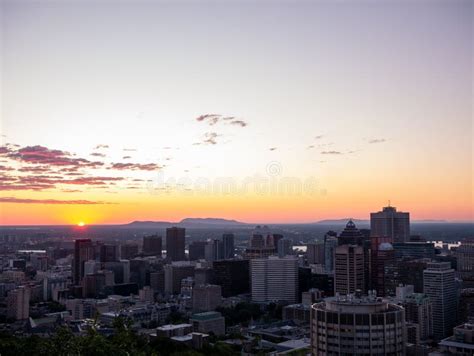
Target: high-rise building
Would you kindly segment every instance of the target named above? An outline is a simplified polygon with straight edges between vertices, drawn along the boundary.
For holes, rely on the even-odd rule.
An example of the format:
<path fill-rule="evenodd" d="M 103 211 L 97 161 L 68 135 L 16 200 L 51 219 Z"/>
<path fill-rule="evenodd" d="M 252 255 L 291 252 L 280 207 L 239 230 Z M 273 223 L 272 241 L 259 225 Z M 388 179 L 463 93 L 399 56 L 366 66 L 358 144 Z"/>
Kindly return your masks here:
<path fill-rule="evenodd" d="M 74 248 L 73 271 L 73 283 L 76 285 L 80 285 L 81 281 L 84 276 L 84 264 L 86 261 L 94 259 L 94 248 L 90 239 L 76 239 Z"/>
<path fill-rule="evenodd" d="M 249 260 L 241 260 L 235 259 L 233 260 L 222 260 L 213 262 L 214 278 L 214 283 L 222 287 L 222 295 L 226 298 L 250 292 L 250 283 Z"/>
<path fill-rule="evenodd" d="M 292 256 L 287 256 L 283 258 L 272 256 L 268 258 L 256 259 L 250 260 L 251 285 L 252 301 L 257 302 L 284 301 L 295 304 L 298 300 L 298 259 Z"/>
<path fill-rule="evenodd" d="M 278 240 L 277 247 L 278 256 L 281 257 L 285 257 L 285 256 L 293 254 L 292 252 L 293 252 L 292 248 L 293 246 L 293 242 L 291 239 L 287 238 L 283 238 Z"/>
<path fill-rule="evenodd" d="M 335 270 L 334 268 L 335 277 L 335 293 L 338 293 L 342 295 L 354 294 L 357 290 L 364 292 L 364 252 L 362 246 L 352 245 L 341 245 L 335 248 L 334 260 Z"/>
<path fill-rule="evenodd" d="M 230 259 L 234 258 L 235 254 L 234 239 L 234 234 L 228 233 L 227 234 L 223 234 L 222 238 L 223 248 L 223 258 L 226 259 Z"/>
<path fill-rule="evenodd" d="M 325 263 L 325 267 L 326 273 L 333 273 L 334 271 L 334 256 L 335 250 L 338 245 L 338 241 L 336 237 L 334 236 L 325 236 L 325 240 L 324 247 L 325 257 L 324 259 Z"/>
<path fill-rule="evenodd" d="M 396 284 L 395 275 L 396 275 L 395 271 L 396 267 L 395 262 L 395 251 L 391 243 L 387 242 L 377 243 L 378 237 L 372 238 L 371 259 L 371 283 L 370 288 L 376 290 L 378 296 L 391 296 L 395 295 Z"/>
<path fill-rule="evenodd" d="M 426 294 L 420 293 L 411 293 L 404 298 L 402 303 L 405 309 L 406 321 L 412 324 L 416 324 L 416 334 L 409 336 L 408 342 L 416 344 L 429 340 L 433 334 L 433 318 L 432 303 L 430 299 Z"/>
<path fill-rule="evenodd" d="M 210 262 L 223 259 L 223 244 L 221 240 L 215 239 L 213 240 L 209 240 L 206 245 L 205 248 L 205 257 L 206 261 L 210 261 Z"/>
<path fill-rule="evenodd" d="M 136 244 L 125 244 L 120 246 L 120 258 L 123 259 L 129 259 L 127 260 L 134 258 L 138 253 L 138 245 Z"/>
<path fill-rule="evenodd" d="M 104 244 L 100 246 L 100 262 L 113 262 L 118 260 L 118 245 Z"/>
<path fill-rule="evenodd" d="M 318 242 L 312 242 L 307 244 L 306 247 L 307 247 L 306 252 L 306 256 L 308 264 L 314 264 L 325 265 L 325 246 L 324 242 L 320 241 L 316 241 Z"/>
<path fill-rule="evenodd" d="M 410 235 L 410 222 L 409 213 L 405 212 L 397 212 L 395 207 L 388 206 L 383 208 L 383 210 L 375 213 L 370 213 L 371 236 L 384 237 L 388 237 L 392 238 L 393 242 L 405 242 L 409 241 Z"/>
<path fill-rule="evenodd" d="M 192 294 L 193 312 L 197 312 L 214 311 L 217 307 L 221 305 L 222 299 L 222 291 L 221 286 L 208 284 L 206 285 L 198 285 L 193 288 Z"/>
<path fill-rule="evenodd" d="M 166 228 L 166 244 L 167 258 L 171 261 L 185 261 L 185 229 L 177 227 Z"/>
<path fill-rule="evenodd" d="M 428 263 L 428 267 L 423 274 L 423 286 L 424 292 L 430 299 L 433 305 L 433 335 L 435 340 L 440 340 L 451 334 L 453 328 L 456 320 L 456 310 L 457 296 L 454 272 L 449 262 L 434 262 Z"/>
<path fill-rule="evenodd" d="M 364 237 L 360 231 L 352 220 L 349 220 L 349 221 L 343 231 L 342 231 L 338 237 L 338 244 L 341 245 L 362 245 L 362 241 Z"/>
<path fill-rule="evenodd" d="M 190 277 L 194 277 L 194 273 L 195 267 L 194 265 L 184 261 L 180 261 L 178 262 L 174 262 L 171 264 L 164 266 L 165 278 L 165 292 L 171 294 L 176 294 L 180 293 L 181 287 L 181 281 L 186 278 Z"/>
<path fill-rule="evenodd" d="M 189 244 L 189 261 L 193 261 L 206 258 L 205 257 L 205 248 L 207 244 L 207 241 L 194 241 Z"/>
<path fill-rule="evenodd" d="M 144 236 L 143 239 L 143 253 L 147 255 L 156 255 L 161 256 L 162 252 L 162 237 L 157 235 L 153 235 L 149 236 Z"/>
<path fill-rule="evenodd" d="M 467 239 L 462 241 L 460 246 L 457 247 L 454 253 L 457 259 L 457 269 L 459 276 L 463 279 L 471 279 L 474 275 L 474 238 L 472 239 Z"/>
<path fill-rule="evenodd" d="M 313 305 L 311 311 L 311 343 L 312 355 L 392 355 L 401 356 L 405 355 L 405 337 L 404 333 L 405 319 L 403 307 L 389 303 L 371 294 L 369 297 L 361 298 L 350 296 L 341 298 L 335 297 L 327 298 L 322 302 Z"/>
<path fill-rule="evenodd" d="M 30 296 L 31 292 L 29 288 L 25 286 L 21 286 L 8 292 L 6 301 L 7 307 L 7 316 L 16 320 L 23 320 L 29 318 L 29 308 Z"/>

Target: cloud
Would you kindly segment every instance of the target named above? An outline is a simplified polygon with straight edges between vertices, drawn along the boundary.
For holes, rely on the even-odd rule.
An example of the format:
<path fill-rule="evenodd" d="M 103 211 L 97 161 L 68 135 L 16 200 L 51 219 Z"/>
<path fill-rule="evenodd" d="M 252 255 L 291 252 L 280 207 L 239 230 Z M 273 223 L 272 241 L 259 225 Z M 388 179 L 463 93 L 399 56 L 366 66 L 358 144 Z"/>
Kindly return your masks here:
<path fill-rule="evenodd" d="M 105 149 L 109 148 L 109 145 L 103 144 L 99 144 L 93 149 Z"/>
<path fill-rule="evenodd" d="M 98 187 L 103 186 L 107 187 L 107 186 L 115 184 L 115 182 L 124 180 L 124 177 L 82 177 L 70 179 L 64 179 L 64 177 L 59 176 L 38 175 L 34 176 L 27 176 L 9 177 L 3 176 L 0 180 L 0 191 L 29 190 L 37 191 L 56 188 L 57 184 L 72 185 L 86 185 Z"/>
<path fill-rule="evenodd" d="M 273 147 L 269 148 L 270 151 L 274 151 L 277 150 L 277 147 Z"/>
<path fill-rule="evenodd" d="M 100 157 L 106 157 L 106 155 L 102 153 L 96 152 L 94 152 L 90 154 L 91 156 Z"/>
<path fill-rule="evenodd" d="M 310 145 L 306 147 L 308 148 L 306 149 L 312 149 L 316 146 L 312 145 Z"/>
<path fill-rule="evenodd" d="M 217 144 L 216 138 L 219 136 L 217 133 L 213 132 L 207 132 L 209 133 L 205 133 L 205 138 L 203 142 L 203 143 L 207 144 L 211 144 L 213 145 Z"/>
<path fill-rule="evenodd" d="M 318 140 L 323 138 L 325 136 L 323 135 L 318 135 L 314 137 L 316 138 L 314 139 Z"/>
<path fill-rule="evenodd" d="M 236 117 L 232 116 L 223 116 L 219 114 L 204 114 L 197 117 L 195 121 L 202 122 L 206 122 L 209 126 L 213 126 L 217 124 L 221 120 L 226 122 L 227 124 L 240 126 L 243 127 L 247 126 L 246 122 L 242 120 L 237 120 Z"/>
<path fill-rule="evenodd" d="M 241 120 L 233 120 L 235 121 L 230 121 L 230 124 L 233 125 L 237 125 L 242 127 L 246 127 L 247 125 L 247 123 Z"/>
<path fill-rule="evenodd" d="M 368 142 L 369 144 L 373 144 L 386 142 L 386 139 L 382 138 L 377 138 L 373 139 L 369 139 Z"/>
<path fill-rule="evenodd" d="M 339 155 L 343 154 L 343 153 L 339 151 L 335 151 L 331 150 L 333 151 L 322 151 L 321 154 L 328 155 Z"/>
<path fill-rule="evenodd" d="M 133 148 L 123 148 L 123 151 L 129 152 L 133 152 L 138 150 L 134 148 Z"/>
<path fill-rule="evenodd" d="M 19 172 L 36 173 L 48 173 L 52 172 L 49 166 L 29 166 L 25 167 L 22 167 L 18 169 Z M 80 174 L 82 173 L 78 173 L 76 174 Z"/>
<path fill-rule="evenodd" d="M 111 167 L 107 168 L 109 169 L 126 170 L 140 170 L 151 171 L 161 169 L 162 167 L 156 164 L 152 163 L 145 164 L 133 163 L 112 163 Z"/>
<path fill-rule="evenodd" d="M 0 165 L 0 171 L 10 171 L 15 170 L 13 169 L 15 168 L 11 167 Z"/>
<path fill-rule="evenodd" d="M 9 153 L 7 157 L 24 163 L 37 164 L 45 164 L 51 166 L 60 166 L 62 167 L 67 166 L 74 167 L 74 169 L 83 168 L 96 168 L 102 166 L 103 162 L 92 161 L 82 158 L 72 158 L 70 153 L 63 151 L 54 149 L 50 149 L 43 146 L 35 145 L 37 146 L 28 146 Z"/>
<path fill-rule="evenodd" d="M 130 159 L 133 157 L 129 156 L 123 156 L 122 159 Z"/>
<path fill-rule="evenodd" d="M 11 152 L 11 149 L 9 147 L 5 146 L 0 146 L 0 155 L 2 155 L 7 154 Z"/>
<path fill-rule="evenodd" d="M 75 205 L 85 205 L 106 204 L 114 204 L 107 202 L 100 201 L 78 200 L 67 200 L 45 199 L 26 199 L 11 197 L 0 197 L 0 203 L 11 203 L 34 204 L 51 204 L 58 205 L 56 204 Z"/>
<path fill-rule="evenodd" d="M 82 190 L 74 189 L 62 189 L 61 192 L 70 193 L 75 193 L 82 192 Z"/>

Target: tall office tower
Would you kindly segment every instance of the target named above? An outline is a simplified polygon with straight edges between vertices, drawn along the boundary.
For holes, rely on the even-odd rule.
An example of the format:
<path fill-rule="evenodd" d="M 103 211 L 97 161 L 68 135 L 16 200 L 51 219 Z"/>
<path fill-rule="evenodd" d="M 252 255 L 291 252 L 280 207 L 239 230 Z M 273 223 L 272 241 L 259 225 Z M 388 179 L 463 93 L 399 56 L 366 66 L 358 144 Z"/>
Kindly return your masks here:
<path fill-rule="evenodd" d="M 371 236 L 386 237 L 391 237 L 394 242 L 404 242 L 409 241 L 410 233 L 410 222 L 409 213 L 403 212 L 397 212 L 395 207 L 388 206 L 383 208 L 383 210 L 375 213 L 370 213 L 371 221 Z"/>
<path fill-rule="evenodd" d="M 90 239 L 76 239 L 75 242 L 74 252 L 73 267 L 73 283 L 76 285 L 80 285 L 81 281 L 84 276 L 84 264 L 86 261 L 94 259 L 94 248 Z"/>
<path fill-rule="evenodd" d="M 298 300 L 298 259 L 292 256 L 288 256 L 281 258 L 274 256 L 268 258 L 256 259 L 250 261 L 251 285 L 252 301 L 257 302 L 284 301 L 295 304 Z"/>
<path fill-rule="evenodd" d="M 398 284 L 414 285 L 414 292 L 419 293 L 423 293 L 423 274 L 425 269 L 427 268 L 428 264 L 432 262 L 430 259 L 417 259 L 415 260 L 400 260 L 396 261 L 396 268 L 398 276 L 396 279 Z"/>
<path fill-rule="evenodd" d="M 171 264 L 164 266 L 165 278 L 165 292 L 171 294 L 176 294 L 180 293 L 181 287 L 181 281 L 186 278 L 190 277 L 194 277 L 195 266 L 189 262 L 183 261 L 175 262 Z"/>
<path fill-rule="evenodd" d="M 206 261 L 210 261 L 210 262 L 223 259 L 223 244 L 221 240 L 215 239 L 213 240 L 209 240 L 206 245 L 205 248 L 205 257 Z"/>
<path fill-rule="evenodd" d="M 205 257 L 205 248 L 208 242 L 206 241 L 194 241 L 189 244 L 189 261 L 193 261 L 206 258 Z"/>
<path fill-rule="evenodd" d="M 85 275 L 82 281 L 82 298 L 97 298 L 103 291 L 106 285 L 105 274 L 96 273 L 92 274 Z"/>
<path fill-rule="evenodd" d="M 462 241 L 460 246 L 455 250 L 454 254 L 457 259 L 457 270 L 461 279 L 472 279 L 474 276 L 474 238 L 472 239 L 467 239 Z"/>
<path fill-rule="evenodd" d="M 135 257 L 138 253 L 138 245 L 136 244 L 125 244 L 120 246 L 120 258 L 123 259 L 131 259 Z"/>
<path fill-rule="evenodd" d="M 404 334 L 405 318 L 403 307 L 389 303 L 371 294 L 366 298 L 348 297 L 340 298 L 336 297 L 326 298 L 323 302 L 315 304 L 311 307 L 311 343 L 312 355 L 392 355 L 401 356 L 405 355 L 405 338 Z"/>
<path fill-rule="evenodd" d="M 273 234 L 272 233 L 270 241 L 273 243 L 268 243 L 267 241 L 267 245 L 272 245 L 276 248 L 278 248 L 279 241 L 283 239 L 285 237 L 281 234 Z M 268 236 L 267 239 L 268 241 Z"/>
<path fill-rule="evenodd" d="M 253 234 L 250 239 L 250 247 L 253 248 L 261 248 L 265 247 L 266 243 L 266 241 L 263 235 L 257 234 Z"/>
<path fill-rule="evenodd" d="M 335 269 L 334 268 L 335 276 L 335 293 L 338 293 L 342 295 L 352 294 L 359 290 L 364 292 L 364 252 L 362 246 L 350 245 L 342 245 L 337 247 L 336 246 L 334 259 Z"/>
<path fill-rule="evenodd" d="M 100 262 L 113 262 L 118 260 L 118 246 L 116 245 L 105 244 L 100 246 Z"/>
<path fill-rule="evenodd" d="M 234 234 L 229 233 L 227 234 L 223 234 L 222 238 L 223 246 L 223 258 L 226 259 L 230 259 L 234 258 L 235 254 L 234 239 Z"/>
<path fill-rule="evenodd" d="M 433 335 L 433 317 L 432 302 L 426 294 L 420 293 L 410 293 L 403 299 L 402 303 L 405 309 L 406 321 L 415 325 L 416 335 L 408 335 L 409 339 L 408 342 L 416 344 L 426 341 Z"/>
<path fill-rule="evenodd" d="M 456 306 L 457 300 L 454 271 L 449 262 L 434 262 L 428 263 L 428 267 L 423 273 L 423 285 L 424 293 L 431 299 L 433 306 L 433 335 L 435 340 L 440 340 L 451 334 L 453 328 L 456 320 Z"/>
<path fill-rule="evenodd" d="M 318 241 L 316 242 L 312 242 L 307 244 L 306 247 L 307 247 L 306 252 L 306 256 L 308 264 L 314 264 L 325 265 L 325 246 L 324 242 Z"/>
<path fill-rule="evenodd" d="M 284 257 L 288 255 L 292 255 L 293 253 L 293 248 L 292 250 L 293 242 L 291 239 L 287 238 L 283 238 L 278 240 L 277 247 L 278 256 L 280 257 Z"/>
<path fill-rule="evenodd" d="M 396 272 L 395 257 L 395 251 L 391 243 L 387 242 L 377 243 L 378 238 L 372 238 L 371 257 L 371 283 L 370 288 L 376 290 L 378 296 L 391 296 L 395 295 L 396 286 L 397 286 L 395 279 Z"/>
<path fill-rule="evenodd" d="M 325 254 L 324 260 L 325 262 L 325 267 L 326 273 L 333 273 L 334 271 L 334 256 L 335 250 L 338 245 L 338 241 L 336 237 L 332 236 L 325 236 L 324 250 Z"/>
<path fill-rule="evenodd" d="M 222 293 L 221 286 L 217 285 L 205 284 L 207 285 L 198 285 L 193 288 L 192 295 L 192 308 L 193 312 L 200 312 L 213 311 L 221 305 L 222 299 Z"/>
<path fill-rule="evenodd" d="M 16 320 L 23 320 L 29 318 L 29 308 L 30 296 L 31 292 L 29 288 L 25 286 L 21 286 L 8 292 L 6 301 L 7 309 L 7 316 Z"/>
<path fill-rule="evenodd" d="M 242 294 L 248 293 L 250 289 L 250 283 L 249 260 L 241 260 L 235 259 L 233 260 L 222 260 L 213 262 L 214 278 L 214 284 L 220 285 L 222 288 L 222 295 L 226 298 Z"/>
<path fill-rule="evenodd" d="M 364 237 L 352 220 L 349 220 L 349 221 L 346 225 L 345 229 L 342 231 L 338 237 L 338 244 L 341 245 L 362 245 L 362 240 L 363 242 Z"/>
<path fill-rule="evenodd" d="M 154 235 L 150 236 L 144 236 L 143 239 L 143 248 L 142 250 L 144 254 L 149 255 L 157 255 L 161 257 L 162 251 L 162 237 L 157 235 Z"/>
<path fill-rule="evenodd" d="M 166 228 L 166 244 L 167 258 L 171 261 L 185 261 L 185 229 L 177 227 Z"/>

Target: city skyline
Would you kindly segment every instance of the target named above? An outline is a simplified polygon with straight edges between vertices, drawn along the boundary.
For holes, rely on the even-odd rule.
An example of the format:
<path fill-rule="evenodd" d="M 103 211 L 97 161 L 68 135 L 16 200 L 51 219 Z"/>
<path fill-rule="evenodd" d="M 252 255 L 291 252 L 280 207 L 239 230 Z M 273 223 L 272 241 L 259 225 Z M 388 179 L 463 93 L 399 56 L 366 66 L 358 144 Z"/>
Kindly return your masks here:
<path fill-rule="evenodd" d="M 0 225 L 73 224 L 119 224 L 139 220 L 177 221 L 189 217 L 233 219 L 250 223 L 303 223 L 349 217 L 366 219 L 390 201 L 402 211 L 410 211 L 412 220 L 435 219 L 473 222 L 472 97 L 472 2 L 467 1 L 301 2 L 229 3 L 111 2 L 0 1 L 1 51 Z"/>

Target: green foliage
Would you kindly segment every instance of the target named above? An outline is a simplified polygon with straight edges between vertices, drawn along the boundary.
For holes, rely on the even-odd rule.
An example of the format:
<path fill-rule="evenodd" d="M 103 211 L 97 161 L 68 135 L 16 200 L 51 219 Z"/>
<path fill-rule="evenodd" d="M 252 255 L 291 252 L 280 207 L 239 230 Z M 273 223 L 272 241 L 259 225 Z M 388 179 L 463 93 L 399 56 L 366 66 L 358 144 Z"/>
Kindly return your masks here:
<path fill-rule="evenodd" d="M 51 355 L 60 356 L 135 356 L 165 356 L 172 355 L 197 356 L 238 355 L 229 345 L 219 342 L 214 345 L 207 346 L 201 350 L 194 350 L 183 344 L 174 342 L 166 338 L 156 338 L 150 341 L 145 337 L 137 334 L 132 330 L 130 321 L 122 318 L 117 318 L 114 322 L 115 334 L 106 338 L 92 328 L 84 335 L 79 336 L 75 335 L 67 328 L 60 328 L 55 335 L 48 338 L 44 337 L 32 336 L 23 337 L 6 334 L 0 334 L 0 355 L 5 356 L 47 356 Z"/>
<path fill-rule="evenodd" d="M 248 325 L 251 319 L 258 320 L 263 314 L 261 310 L 259 305 L 251 303 L 241 302 L 243 303 L 238 303 L 235 307 L 231 308 L 224 308 L 222 307 L 215 310 L 221 312 L 225 319 L 226 325 L 230 326 L 238 324 Z"/>

